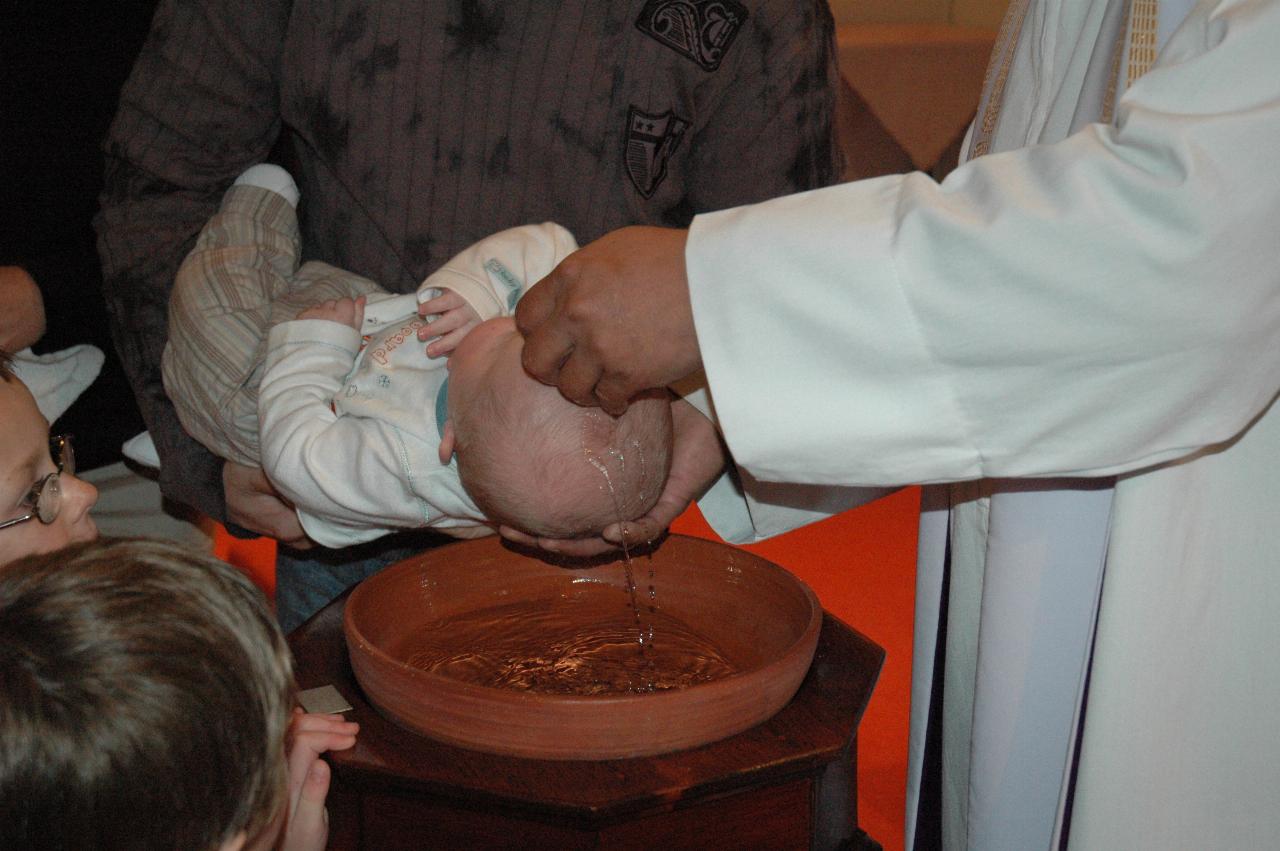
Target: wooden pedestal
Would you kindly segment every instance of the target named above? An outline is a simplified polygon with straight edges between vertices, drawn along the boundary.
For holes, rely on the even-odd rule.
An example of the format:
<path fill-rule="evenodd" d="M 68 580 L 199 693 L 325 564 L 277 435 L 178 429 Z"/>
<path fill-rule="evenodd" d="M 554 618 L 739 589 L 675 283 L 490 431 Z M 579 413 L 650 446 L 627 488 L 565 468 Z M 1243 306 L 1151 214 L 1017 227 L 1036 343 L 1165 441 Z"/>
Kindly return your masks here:
<path fill-rule="evenodd" d="M 332 685 L 353 705 L 347 717 L 361 724 L 355 748 L 329 755 L 334 778 L 330 799 L 331 849 L 390 851 L 431 848 L 670 849 L 746 848 L 877 849 L 881 847 L 858 828 L 856 816 L 856 731 L 885 657 L 882 648 L 827 613 L 813 665 L 793 700 L 770 720 L 741 734 L 694 749 L 647 758 L 588 762 L 521 759 L 465 750 L 412 733 L 379 716 L 352 677 L 342 631 L 343 596 L 290 635 L 301 689 Z"/>

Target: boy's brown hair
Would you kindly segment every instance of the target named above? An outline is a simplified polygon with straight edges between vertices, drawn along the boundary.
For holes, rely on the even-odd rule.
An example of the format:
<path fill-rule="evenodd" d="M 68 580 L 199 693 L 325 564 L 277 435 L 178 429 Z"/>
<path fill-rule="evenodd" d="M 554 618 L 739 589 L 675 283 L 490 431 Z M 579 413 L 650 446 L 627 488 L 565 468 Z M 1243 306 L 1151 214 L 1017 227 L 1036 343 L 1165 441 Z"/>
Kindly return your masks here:
<path fill-rule="evenodd" d="M 237 570 L 213 558 L 159 541 L 103 539 L 0 566 L 0 848 L 69 848 L 207 851 L 245 831 L 251 837 L 280 811 L 286 788 L 285 738 L 294 692 L 289 651 L 261 593 Z"/>

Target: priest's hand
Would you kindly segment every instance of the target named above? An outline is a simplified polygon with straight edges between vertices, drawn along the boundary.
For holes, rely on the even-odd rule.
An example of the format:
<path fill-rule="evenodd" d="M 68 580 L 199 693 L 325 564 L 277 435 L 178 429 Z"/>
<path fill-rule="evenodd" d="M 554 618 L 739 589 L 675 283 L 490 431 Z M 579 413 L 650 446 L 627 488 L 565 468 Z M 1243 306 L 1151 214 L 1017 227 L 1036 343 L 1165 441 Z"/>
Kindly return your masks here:
<path fill-rule="evenodd" d="M 640 391 L 668 385 L 694 372 L 701 365 L 692 315 L 684 257 L 687 231 L 650 227 L 628 227 L 608 234 L 569 256 L 523 296 L 516 309 L 516 323 L 524 336 L 523 363 L 529 373 L 545 383 L 557 385 L 565 397 L 581 405 L 598 406 L 615 415 L 625 411 L 631 398 Z"/>

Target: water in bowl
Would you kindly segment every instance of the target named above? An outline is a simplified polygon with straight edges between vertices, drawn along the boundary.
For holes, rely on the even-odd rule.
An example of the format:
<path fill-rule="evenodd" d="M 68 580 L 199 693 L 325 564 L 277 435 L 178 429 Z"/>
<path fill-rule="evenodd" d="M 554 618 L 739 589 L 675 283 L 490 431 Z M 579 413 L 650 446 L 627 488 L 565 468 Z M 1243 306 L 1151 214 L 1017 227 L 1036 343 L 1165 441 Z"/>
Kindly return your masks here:
<path fill-rule="evenodd" d="M 638 653 L 634 613 L 620 603 L 618 587 L 593 582 L 574 585 L 574 593 L 550 598 L 528 599 L 467 612 L 423 625 L 390 652 L 416 668 L 483 686 L 567 695 L 610 695 L 683 688 L 733 675 L 743 667 L 696 629 L 660 609 L 649 612 L 654 632 L 662 638 Z"/>

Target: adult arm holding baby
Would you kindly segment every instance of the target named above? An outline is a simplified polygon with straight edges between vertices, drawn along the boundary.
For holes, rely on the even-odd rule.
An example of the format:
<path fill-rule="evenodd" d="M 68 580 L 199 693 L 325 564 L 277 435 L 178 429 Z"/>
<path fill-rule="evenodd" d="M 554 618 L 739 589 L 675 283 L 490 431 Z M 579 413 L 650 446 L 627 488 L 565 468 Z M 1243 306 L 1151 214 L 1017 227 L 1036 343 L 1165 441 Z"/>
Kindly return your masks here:
<path fill-rule="evenodd" d="M 163 314 L 174 272 L 231 180 L 246 168 L 269 159 L 290 165 L 307 200 L 302 226 L 308 256 L 373 279 L 391 291 L 408 294 L 452 255 L 497 229 L 554 220 L 585 241 L 629 223 L 685 225 L 695 214 L 827 184 L 839 177 L 841 158 L 833 127 L 836 76 L 832 16 L 823 0 L 767 0 L 730 15 L 714 4 L 696 9 L 706 24 L 716 17 L 715 42 L 672 42 L 650 9 L 604 3 L 444 4 L 414 0 L 402 12 L 415 26 L 388 29 L 377 24 L 385 6 L 361 0 L 338 11 L 310 0 L 220 0 L 197 4 L 160 0 L 150 37 L 121 96 L 120 108 L 107 140 L 108 172 L 98 229 L 114 336 L 162 460 L 161 485 L 167 495 L 216 517 L 234 517 L 241 493 L 274 499 L 261 473 L 222 463 L 186 437 L 161 385 L 159 364 L 167 330 Z M 294 624 L 379 565 L 441 541 L 430 533 L 347 553 L 303 558 L 282 549 L 277 574 L 280 610 Z M 270 515 L 254 507 L 257 522 Z"/>
<path fill-rule="evenodd" d="M 832 124 L 835 72 L 830 14 L 824 3 L 771 1 L 720 21 L 718 46 L 671 43 L 652 19 L 622 5 L 543 3 L 495 10 L 426 3 L 412 4 L 406 17 L 419 23 L 378 48 L 377 4 L 354 4 L 344 25 L 334 28 L 323 5 L 228 0 L 196 5 L 165 1 L 124 93 L 108 141 L 107 184 L 97 224 L 113 332 L 162 461 L 161 484 L 166 494 L 218 518 L 235 515 L 242 493 L 266 496 L 261 478 L 222 463 L 185 436 L 163 390 L 158 367 L 166 335 L 164 306 L 174 272 L 234 176 L 282 144 L 311 200 L 306 233 L 314 256 L 359 272 L 400 293 L 412 289 L 444 259 L 496 228 L 555 219 L 586 240 L 629 222 L 684 223 L 694 214 L 832 182 L 840 171 Z M 512 99 L 504 122 L 480 121 L 491 98 Z M 474 51 L 469 32 L 503 39 L 508 49 Z M 525 37 L 547 61 L 526 68 Z M 554 138 L 605 140 L 590 144 L 559 145 Z M 470 91 L 458 104 L 437 93 Z M 561 101 L 581 103 L 582 109 L 561 110 Z M 387 48 L 387 66 L 370 60 Z M 520 62 L 519 86 L 508 84 Z M 432 160 L 432 150 L 457 153 Z"/>
<path fill-rule="evenodd" d="M 287 5 L 233 2 L 215 16 L 228 27 L 214 26 L 206 9 L 182 9 L 162 2 L 153 30 L 122 93 L 117 114 L 104 145 L 106 156 L 105 186 L 95 223 L 103 269 L 103 287 L 113 338 L 161 462 L 159 482 L 164 495 L 207 514 L 298 547 L 308 545 L 295 516 L 256 466 L 225 462 L 187 435 L 162 385 L 161 358 L 167 338 L 167 300 L 176 273 L 205 221 L 213 214 L 223 191 L 245 167 L 265 159 L 279 130 L 276 83 L 272 70 L 277 68 L 288 14 Z M 219 36 L 195 36 L 205 46 L 199 52 L 186 51 L 172 25 L 183 18 L 180 32 L 208 27 Z"/>

